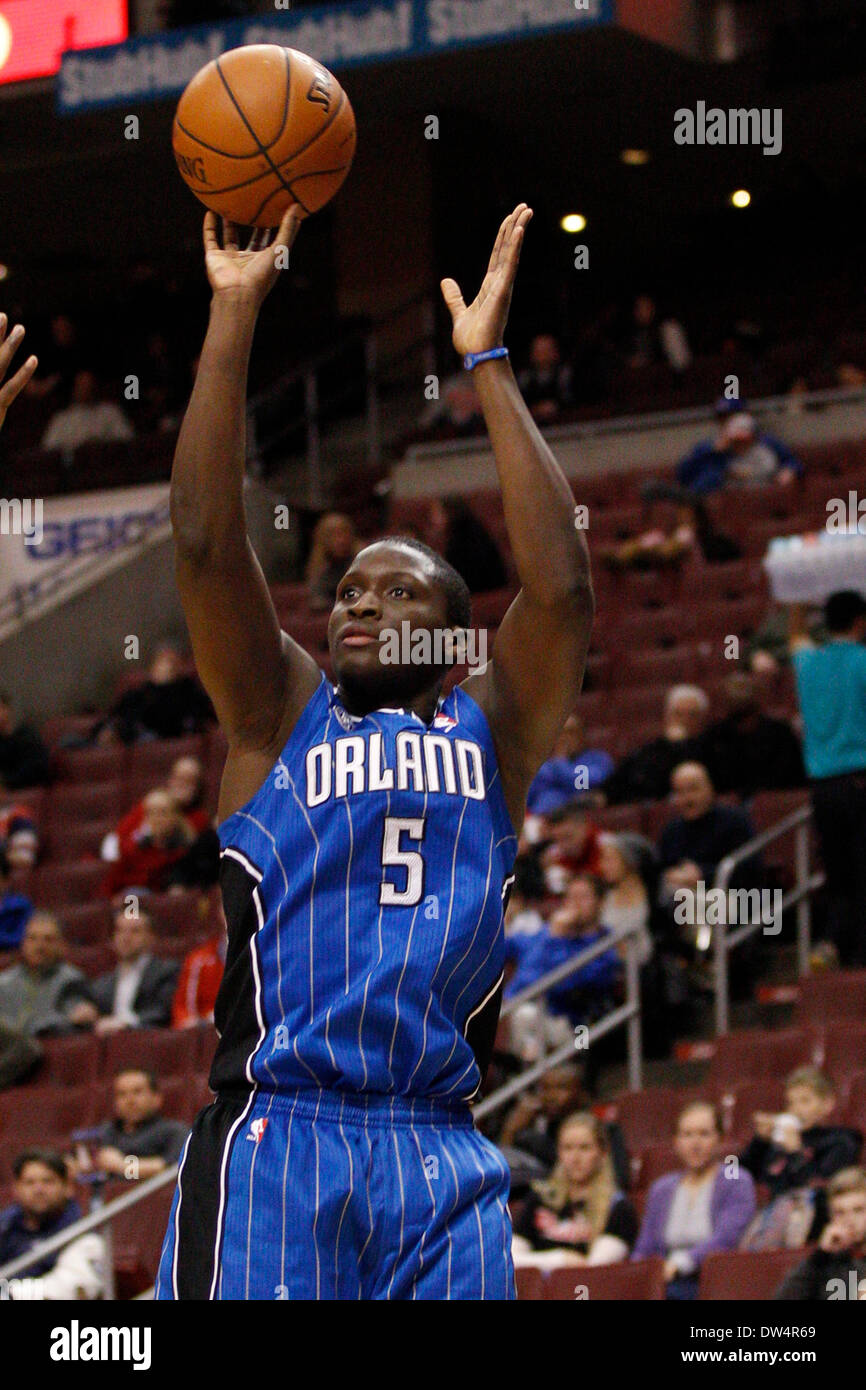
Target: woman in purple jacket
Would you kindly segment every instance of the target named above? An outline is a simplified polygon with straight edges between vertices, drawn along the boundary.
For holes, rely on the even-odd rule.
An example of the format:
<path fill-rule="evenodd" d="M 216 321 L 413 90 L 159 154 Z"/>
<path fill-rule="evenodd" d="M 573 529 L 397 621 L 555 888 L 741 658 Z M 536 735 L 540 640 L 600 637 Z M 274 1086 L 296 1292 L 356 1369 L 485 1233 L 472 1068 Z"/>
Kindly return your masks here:
<path fill-rule="evenodd" d="M 740 1166 L 736 1157 L 720 1159 L 722 1133 L 719 1113 L 711 1103 L 697 1101 L 687 1106 L 679 1115 L 674 1143 L 684 1169 L 663 1176 L 650 1187 L 641 1229 L 632 1253 L 632 1259 L 661 1255 L 664 1259 L 668 1299 L 691 1299 L 697 1296 L 700 1265 L 705 1256 L 717 1250 L 735 1250 L 756 1209 L 755 1187 L 750 1173 Z"/>

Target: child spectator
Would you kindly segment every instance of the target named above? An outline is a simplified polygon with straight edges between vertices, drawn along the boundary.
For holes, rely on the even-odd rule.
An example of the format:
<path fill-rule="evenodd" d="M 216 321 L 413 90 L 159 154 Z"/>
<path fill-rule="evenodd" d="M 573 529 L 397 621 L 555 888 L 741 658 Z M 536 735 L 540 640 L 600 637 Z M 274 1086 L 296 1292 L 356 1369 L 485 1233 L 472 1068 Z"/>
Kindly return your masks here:
<path fill-rule="evenodd" d="M 862 1168 L 852 1167 L 840 1171 L 831 1179 L 827 1189 L 830 1219 L 822 1233 L 817 1246 L 802 1263 L 790 1272 L 776 1293 L 776 1299 L 786 1301 L 835 1301 L 863 1297 L 862 1291 L 866 1285 L 866 1173 Z"/>
<path fill-rule="evenodd" d="M 15 1203 L 0 1213 L 0 1266 L 26 1255 L 38 1244 L 59 1234 L 81 1218 L 83 1213 L 75 1199 L 67 1163 L 58 1153 L 45 1149 L 32 1148 L 19 1153 L 13 1164 Z M 100 1299 L 104 1292 L 104 1242 L 98 1234 L 90 1232 L 73 1240 L 61 1250 L 33 1262 L 18 1278 L 26 1283 L 11 1279 L 8 1285 L 8 1297 L 60 1301 Z"/>
<path fill-rule="evenodd" d="M 694 1102 L 681 1111 L 676 1128 L 675 1147 L 683 1168 L 660 1178 L 650 1187 L 641 1228 L 632 1257 L 664 1256 L 668 1299 L 685 1300 L 697 1298 L 700 1264 L 710 1252 L 736 1249 L 754 1214 L 756 1204 L 755 1187 L 751 1174 L 743 1168 L 730 1173 L 719 1161 L 722 1133 L 719 1112 L 710 1103 Z"/>
<path fill-rule="evenodd" d="M 837 1097 L 833 1082 L 817 1068 L 805 1065 L 791 1072 L 785 1082 L 786 1110 L 781 1116 L 758 1111 L 754 1116 L 755 1133 L 739 1159 L 757 1181 L 767 1186 L 774 1201 L 795 1191 L 806 1189 L 813 1218 L 804 1239 L 815 1239 L 826 1221 L 826 1208 L 821 1185 L 841 1170 L 856 1164 L 862 1145 L 862 1135 L 856 1130 L 842 1125 L 826 1123 L 835 1107 Z"/>
<path fill-rule="evenodd" d="M 516 1264 L 608 1264 L 626 1259 L 637 1235 L 638 1221 L 633 1207 L 616 1184 L 605 1125 L 589 1111 L 570 1115 L 560 1126 L 557 1143 L 557 1161 L 549 1180 L 533 1183 L 515 1227 L 512 1250 Z"/>

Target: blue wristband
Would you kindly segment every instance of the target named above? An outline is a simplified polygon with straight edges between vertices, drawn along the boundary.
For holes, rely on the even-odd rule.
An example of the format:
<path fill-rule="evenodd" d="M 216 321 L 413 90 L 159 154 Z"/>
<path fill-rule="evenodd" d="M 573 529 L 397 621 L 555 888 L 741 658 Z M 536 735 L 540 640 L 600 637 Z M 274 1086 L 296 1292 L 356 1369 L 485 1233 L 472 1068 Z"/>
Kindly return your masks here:
<path fill-rule="evenodd" d="M 505 346 L 500 346 L 486 351 L 474 354 L 469 353 L 464 356 L 463 363 L 465 369 L 470 370 L 483 361 L 501 358 L 507 358 L 509 355 L 509 351 Z"/>

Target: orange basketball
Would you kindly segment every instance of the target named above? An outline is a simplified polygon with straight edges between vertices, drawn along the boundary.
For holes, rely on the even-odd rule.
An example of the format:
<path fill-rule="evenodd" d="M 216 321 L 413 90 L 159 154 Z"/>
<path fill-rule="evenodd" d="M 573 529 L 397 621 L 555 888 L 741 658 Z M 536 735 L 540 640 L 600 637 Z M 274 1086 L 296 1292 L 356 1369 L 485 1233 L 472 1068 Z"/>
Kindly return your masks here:
<path fill-rule="evenodd" d="M 188 85 L 179 102 L 173 126 L 173 151 L 182 177 L 202 203 L 229 220 L 245 226 L 271 227 L 278 225 L 289 202 L 297 202 L 304 216 L 321 208 L 335 195 L 348 173 L 355 150 L 355 118 L 349 101 L 339 82 L 323 65 L 297 50 L 271 45 L 251 45 L 228 51 L 202 68 Z"/>

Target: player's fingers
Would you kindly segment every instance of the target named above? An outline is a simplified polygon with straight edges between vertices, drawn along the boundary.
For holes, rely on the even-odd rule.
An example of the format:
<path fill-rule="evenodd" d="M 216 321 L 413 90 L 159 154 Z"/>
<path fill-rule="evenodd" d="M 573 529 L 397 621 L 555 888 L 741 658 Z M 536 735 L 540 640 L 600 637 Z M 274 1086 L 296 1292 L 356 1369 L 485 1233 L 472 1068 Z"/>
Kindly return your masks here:
<path fill-rule="evenodd" d="M 25 331 L 22 325 L 15 325 L 9 334 L 0 341 L 0 381 L 4 376 L 9 364 L 24 336 Z"/>
<path fill-rule="evenodd" d="M 217 217 L 215 213 L 209 210 L 205 215 L 203 227 L 203 238 L 205 254 L 220 248 L 217 233 Z"/>
<path fill-rule="evenodd" d="M 0 411 L 4 412 L 15 399 L 33 375 L 38 365 L 38 359 L 32 354 L 22 365 L 12 378 L 0 388 Z"/>
<path fill-rule="evenodd" d="M 238 250 L 238 231 L 236 225 L 222 217 L 223 239 L 223 245 L 224 249 Z"/>
<path fill-rule="evenodd" d="M 465 310 L 466 306 L 459 287 L 456 281 L 449 277 L 441 281 L 440 286 L 446 305 L 454 319 Z"/>
<path fill-rule="evenodd" d="M 298 204 L 292 202 L 283 215 L 273 244 L 284 246 L 290 250 L 298 234 L 301 224 L 300 208 Z"/>
<path fill-rule="evenodd" d="M 258 228 L 254 228 L 249 241 L 247 249 L 252 252 L 257 252 L 262 249 L 266 244 L 266 229 Z"/>

